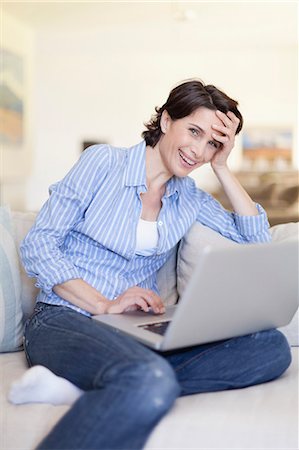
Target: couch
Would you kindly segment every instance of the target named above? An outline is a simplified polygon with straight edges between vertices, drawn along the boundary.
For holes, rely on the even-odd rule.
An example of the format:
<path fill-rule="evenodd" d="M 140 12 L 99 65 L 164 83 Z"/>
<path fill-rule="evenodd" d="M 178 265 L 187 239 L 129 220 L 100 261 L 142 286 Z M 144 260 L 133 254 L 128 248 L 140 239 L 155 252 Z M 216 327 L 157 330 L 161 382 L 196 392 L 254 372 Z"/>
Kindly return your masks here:
<path fill-rule="evenodd" d="M 292 348 L 293 360 L 288 370 L 277 380 L 253 387 L 215 393 L 200 394 L 178 399 L 172 409 L 155 428 L 146 445 L 146 450 L 175 449 L 298 449 L 298 314 L 288 326 L 281 329 L 286 335 Z M 36 214 L 16 212 L 12 213 L 6 208 L 0 208 L 1 255 L 0 342 L 1 347 L 0 362 L 0 450 L 32 450 L 42 438 L 68 409 L 67 405 L 34 404 L 14 405 L 8 402 L 7 397 L 11 383 L 22 375 L 26 370 L 27 366 L 22 346 L 22 336 L 24 321 L 32 312 L 36 290 L 33 280 L 27 277 L 18 260 L 18 249 L 20 241 L 32 225 Z M 229 241 L 213 231 L 199 224 L 195 224 L 173 253 L 172 257 L 159 273 L 159 285 L 166 304 L 174 304 L 186 280 L 181 272 L 186 272 L 197 252 L 206 245 L 232 245 Z M 290 239 L 298 239 L 298 223 L 291 223 L 271 227 L 273 240 Z"/>
<path fill-rule="evenodd" d="M 292 170 L 291 171 L 279 172 L 243 171 L 234 173 L 242 185 L 253 200 L 261 204 L 267 212 L 269 221 L 272 226 L 290 221 L 299 222 L 299 175 L 298 171 Z M 212 194 L 221 202 L 224 207 L 230 209 L 230 203 L 227 197 L 221 188 Z"/>

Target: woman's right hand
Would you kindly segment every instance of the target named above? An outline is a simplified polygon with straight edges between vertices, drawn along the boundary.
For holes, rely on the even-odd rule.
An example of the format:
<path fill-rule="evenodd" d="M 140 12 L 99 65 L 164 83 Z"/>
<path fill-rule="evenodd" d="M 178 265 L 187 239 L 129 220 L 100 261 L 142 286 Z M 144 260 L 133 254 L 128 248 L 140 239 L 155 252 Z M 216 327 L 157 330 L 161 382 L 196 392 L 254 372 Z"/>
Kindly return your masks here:
<path fill-rule="evenodd" d="M 161 299 L 157 294 L 150 290 L 136 286 L 131 288 L 130 288 L 123 293 L 114 300 L 110 301 L 105 312 L 109 314 L 117 314 L 125 312 L 132 311 L 140 309 L 146 312 L 148 312 L 150 308 L 156 314 L 163 314 L 165 311 L 165 307 Z"/>

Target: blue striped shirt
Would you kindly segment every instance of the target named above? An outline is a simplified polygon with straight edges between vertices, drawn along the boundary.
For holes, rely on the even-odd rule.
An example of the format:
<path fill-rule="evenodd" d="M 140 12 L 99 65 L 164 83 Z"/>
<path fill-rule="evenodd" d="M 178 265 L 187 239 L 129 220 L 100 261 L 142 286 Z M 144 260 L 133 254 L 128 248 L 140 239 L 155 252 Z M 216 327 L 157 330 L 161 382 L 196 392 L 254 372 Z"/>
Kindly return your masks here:
<path fill-rule="evenodd" d="M 145 141 L 130 148 L 117 148 L 106 145 L 95 145 L 84 151 L 79 160 L 64 178 L 50 187 L 50 195 L 37 217 L 36 222 L 21 245 L 21 257 L 28 275 L 37 279 L 37 285 L 41 290 L 36 300 L 56 305 L 66 305 L 88 316 L 89 313 L 62 299 L 53 292 L 52 287 L 71 279 L 82 278 L 109 299 L 113 299 L 129 288 L 136 285 L 158 292 L 156 276 L 157 272 L 166 261 L 171 251 L 196 220 L 220 233 L 224 236 L 240 243 L 265 242 L 270 240 L 267 217 L 262 207 L 258 204 L 259 216 L 243 216 L 227 211 L 209 194 L 197 188 L 193 179 L 173 177 L 168 181 L 157 221 L 159 238 L 155 253 L 149 256 L 136 255 L 136 231 L 142 208 L 140 194 L 146 192 Z"/>

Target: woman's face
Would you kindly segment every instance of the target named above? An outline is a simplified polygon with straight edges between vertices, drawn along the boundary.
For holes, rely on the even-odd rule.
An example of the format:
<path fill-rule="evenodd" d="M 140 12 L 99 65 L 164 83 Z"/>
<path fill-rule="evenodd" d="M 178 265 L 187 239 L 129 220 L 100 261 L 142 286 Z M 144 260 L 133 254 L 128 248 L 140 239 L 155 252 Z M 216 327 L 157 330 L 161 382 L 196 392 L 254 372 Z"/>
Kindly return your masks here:
<path fill-rule="evenodd" d="M 162 113 L 161 122 L 161 129 L 163 133 L 158 143 L 158 146 L 163 163 L 170 176 L 184 177 L 200 166 L 211 161 L 215 153 L 221 149 L 221 144 L 212 137 L 212 133 L 220 134 L 211 128 L 213 124 L 224 126 L 221 120 L 216 116 L 215 111 L 203 107 L 198 109 L 190 115 L 180 119 L 172 120 L 166 110 Z"/>

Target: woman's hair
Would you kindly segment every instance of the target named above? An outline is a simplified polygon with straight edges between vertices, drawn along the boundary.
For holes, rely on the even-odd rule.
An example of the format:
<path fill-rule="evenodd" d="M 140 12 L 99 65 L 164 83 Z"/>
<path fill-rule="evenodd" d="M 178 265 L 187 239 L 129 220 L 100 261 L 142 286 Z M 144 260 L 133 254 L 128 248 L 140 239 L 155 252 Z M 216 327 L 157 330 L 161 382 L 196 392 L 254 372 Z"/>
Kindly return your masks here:
<path fill-rule="evenodd" d="M 191 114 L 196 110 L 201 107 L 207 108 L 211 110 L 219 110 L 226 114 L 230 110 L 241 120 L 235 133 L 238 134 L 242 128 L 243 122 L 243 117 L 237 108 L 238 102 L 232 99 L 213 85 L 204 85 L 200 80 L 187 80 L 172 89 L 166 102 L 162 107 L 155 107 L 156 114 L 153 115 L 150 121 L 144 124 L 147 129 L 142 133 L 142 137 L 145 139 L 146 145 L 153 147 L 157 144 L 162 134 L 160 124 L 161 116 L 164 110 L 167 111 L 172 120 L 180 119 Z"/>

